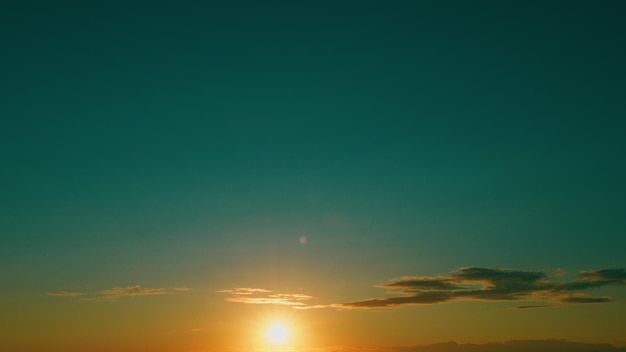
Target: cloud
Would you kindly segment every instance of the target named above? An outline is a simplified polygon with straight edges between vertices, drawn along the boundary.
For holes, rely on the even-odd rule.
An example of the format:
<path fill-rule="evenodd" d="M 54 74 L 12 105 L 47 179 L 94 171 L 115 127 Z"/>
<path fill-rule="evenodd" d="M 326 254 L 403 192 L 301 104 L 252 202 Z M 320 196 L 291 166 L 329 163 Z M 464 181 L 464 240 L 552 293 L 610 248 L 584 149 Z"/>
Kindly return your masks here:
<path fill-rule="evenodd" d="M 588 281 L 595 282 L 612 283 L 617 282 L 626 283 L 626 269 L 622 268 L 616 269 L 610 269 L 596 270 L 582 271 L 580 274 L 583 280 Z"/>
<path fill-rule="evenodd" d="M 216 291 L 216 292 L 221 293 L 225 293 L 235 295 L 251 295 L 259 293 L 267 293 L 271 292 L 271 291 L 259 288 L 235 288 L 233 289 L 228 289 Z"/>
<path fill-rule="evenodd" d="M 612 301 L 611 297 L 594 297 L 577 291 L 610 285 L 626 285 L 626 269 L 610 269 L 583 271 L 579 273 L 580 280 L 572 282 L 565 282 L 554 280 L 558 276 L 563 276 L 561 270 L 554 273 L 496 268 L 462 267 L 448 274 L 429 276 L 407 276 L 374 286 L 381 288 L 385 288 L 393 297 L 372 298 L 353 302 L 331 305 L 335 307 L 345 309 L 364 309 L 392 307 L 421 304 L 434 304 L 460 300 L 469 301 L 546 301 L 551 304 L 524 305 L 517 308 L 536 308 L 550 306 L 555 303 L 564 304 L 603 303 Z"/>
<path fill-rule="evenodd" d="M 46 292 L 45 294 L 49 296 L 62 297 L 78 297 L 83 295 L 84 294 L 80 292 L 60 291 L 55 291 L 51 292 Z"/>
<path fill-rule="evenodd" d="M 163 288 L 145 288 L 139 285 L 133 285 L 135 286 L 119 287 L 114 287 L 110 289 L 104 290 L 89 294 L 79 292 L 63 291 L 46 292 L 45 294 L 49 296 L 64 297 L 70 297 L 79 298 L 85 301 L 114 301 L 122 297 L 128 297 L 156 295 L 161 295 L 179 292 L 183 292 L 191 290 L 191 288 L 185 287 L 177 287 L 169 289 Z"/>
<path fill-rule="evenodd" d="M 538 308 L 549 307 L 552 305 L 543 304 L 545 305 L 525 305 L 514 307 L 517 309 L 529 309 Z"/>
<path fill-rule="evenodd" d="M 298 293 L 294 294 L 290 293 L 272 293 L 272 291 L 260 288 L 236 288 L 232 289 L 219 290 L 215 292 L 231 295 L 224 300 L 230 302 L 250 304 L 265 304 L 291 306 L 303 308 L 310 308 L 304 302 L 309 301 L 315 297 Z"/>
<path fill-rule="evenodd" d="M 556 305 L 569 304 L 606 303 L 613 301 L 611 297 L 605 296 L 596 297 L 579 291 L 608 286 L 626 286 L 626 269 L 607 269 L 580 271 L 576 281 L 561 281 L 566 272 L 560 269 L 551 272 L 507 269 L 499 268 L 462 267 L 447 274 L 424 276 L 406 276 L 373 286 L 386 289 L 388 296 L 371 298 L 345 303 L 311 304 L 313 296 L 297 293 L 276 293 L 262 288 L 240 287 L 215 291 L 229 296 L 224 299 L 229 302 L 249 304 L 290 306 L 296 309 L 317 309 L 324 308 L 347 309 L 362 309 L 393 308 L 411 305 L 444 303 L 454 301 L 471 301 L 494 302 L 518 301 L 526 303 L 514 308 L 521 309 L 529 309 L 551 307 Z"/>
<path fill-rule="evenodd" d="M 503 342 L 493 342 L 481 344 L 459 344 L 452 342 L 427 345 L 421 345 L 406 347 L 399 347 L 392 352 L 549 352 L 553 351 L 570 352 L 622 352 L 626 351 L 626 347 L 619 348 L 609 344 L 584 343 L 561 340 L 515 340 Z"/>
<path fill-rule="evenodd" d="M 186 292 L 191 290 L 191 288 L 187 287 L 176 287 L 171 289 L 173 290 L 171 291 L 180 292 Z"/>
<path fill-rule="evenodd" d="M 111 289 L 100 291 L 100 299 L 107 300 L 115 300 L 121 297 L 128 296 L 134 296 L 157 295 L 161 295 L 166 293 L 166 290 L 163 288 L 144 288 L 138 285 L 133 286 L 129 286 L 124 288 L 119 287 L 115 287 Z"/>
<path fill-rule="evenodd" d="M 611 298 L 606 296 L 602 297 L 594 297 L 584 294 L 570 294 L 570 295 L 561 299 L 561 302 L 566 303 L 599 303 L 612 302 Z"/>
<path fill-rule="evenodd" d="M 563 340 L 512 340 L 514 341 L 495 342 L 491 342 L 479 344 L 461 344 L 453 342 L 438 343 L 425 345 L 405 346 L 336 346 L 318 347 L 301 349 L 302 352 L 552 352 L 556 351 L 563 352 L 626 352 L 626 347 L 616 347 L 613 345 L 605 343 L 588 343 L 574 342 Z"/>

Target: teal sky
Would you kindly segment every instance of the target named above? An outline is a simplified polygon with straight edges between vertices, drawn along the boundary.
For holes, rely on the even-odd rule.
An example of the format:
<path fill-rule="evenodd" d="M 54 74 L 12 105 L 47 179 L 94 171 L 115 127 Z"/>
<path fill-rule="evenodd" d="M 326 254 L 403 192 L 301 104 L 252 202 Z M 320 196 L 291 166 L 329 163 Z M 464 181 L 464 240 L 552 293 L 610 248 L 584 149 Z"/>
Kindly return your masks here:
<path fill-rule="evenodd" d="M 8 313 L 49 303 L 48 291 L 98 291 L 116 287 L 188 287 L 188 297 L 205 296 L 208 302 L 224 302 L 216 291 L 234 287 L 261 287 L 277 290 L 305 289 L 326 303 L 354 301 L 382 294 L 372 285 L 402 276 L 443 274 L 465 266 L 547 271 L 562 269 L 572 275 L 581 270 L 625 267 L 626 239 L 626 137 L 625 3 L 617 1 L 487 1 L 125 2 L 12 2 L 2 5 L 0 136 L 2 171 L 0 175 L 0 293 Z M 615 301 L 626 299 L 623 289 L 610 293 Z"/>

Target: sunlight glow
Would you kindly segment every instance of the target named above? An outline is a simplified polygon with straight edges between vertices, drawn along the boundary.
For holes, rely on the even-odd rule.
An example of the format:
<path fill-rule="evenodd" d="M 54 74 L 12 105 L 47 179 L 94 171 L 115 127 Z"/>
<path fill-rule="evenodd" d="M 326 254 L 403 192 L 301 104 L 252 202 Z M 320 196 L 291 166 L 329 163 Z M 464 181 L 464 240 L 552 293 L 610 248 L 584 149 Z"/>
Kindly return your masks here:
<path fill-rule="evenodd" d="M 286 342 L 288 338 L 289 333 L 285 325 L 278 323 L 274 323 L 268 328 L 267 333 L 267 337 L 270 342 L 276 344 L 281 344 Z"/>

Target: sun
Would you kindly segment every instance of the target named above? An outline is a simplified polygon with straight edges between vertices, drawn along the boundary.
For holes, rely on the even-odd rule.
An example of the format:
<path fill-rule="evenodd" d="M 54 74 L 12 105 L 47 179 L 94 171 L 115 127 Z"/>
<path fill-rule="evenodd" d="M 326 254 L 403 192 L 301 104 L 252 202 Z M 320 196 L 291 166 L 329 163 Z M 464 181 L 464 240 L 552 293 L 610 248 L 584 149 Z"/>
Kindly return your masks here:
<path fill-rule="evenodd" d="M 267 328 L 266 335 L 267 340 L 273 344 L 283 344 L 288 341 L 289 337 L 289 330 L 285 324 L 281 323 L 273 323 Z"/>
<path fill-rule="evenodd" d="M 274 307 L 268 311 L 260 312 L 258 319 L 251 319 L 249 323 L 253 323 L 249 331 L 254 334 L 254 341 L 259 351 L 288 352 L 307 343 L 306 334 L 306 322 L 301 321 L 298 315 L 298 311 L 289 307 L 282 307 L 278 308 Z"/>

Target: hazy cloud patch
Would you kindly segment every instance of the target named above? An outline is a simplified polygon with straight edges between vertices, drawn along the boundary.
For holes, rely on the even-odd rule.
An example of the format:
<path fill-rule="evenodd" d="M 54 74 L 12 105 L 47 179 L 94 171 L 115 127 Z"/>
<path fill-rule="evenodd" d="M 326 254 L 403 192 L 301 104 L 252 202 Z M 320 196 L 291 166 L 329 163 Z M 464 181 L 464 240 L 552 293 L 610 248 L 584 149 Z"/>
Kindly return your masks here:
<path fill-rule="evenodd" d="M 186 292 L 191 290 L 191 288 L 187 287 L 176 287 L 171 289 L 173 290 L 171 291 L 180 292 Z"/>
<path fill-rule="evenodd" d="M 83 293 L 81 292 L 60 291 L 54 291 L 52 292 L 48 292 L 44 293 L 48 296 L 63 297 L 78 297 L 83 295 Z"/>
<path fill-rule="evenodd" d="M 596 270 L 582 271 L 580 274 L 583 280 L 588 281 L 594 282 L 615 283 L 620 283 L 626 284 L 626 269 L 622 268 L 616 269 L 610 269 Z"/>
<path fill-rule="evenodd" d="M 158 295 L 166 294 L 166 290 L 163 288 L 144 288 L 138 285 L 133 286 L 129 286 L 124 288 L 120 287 L 117 287 L 107 290 L 100 291 L 100 299 L 107 300 L 115 300 L 121 297 L 128 296 L 135 296 Z"/>
<path fill-rule="evenodd" d="M 114 301 L 122 297 L 128 297 L 157 295 L 161 295 L 179 292 L 185 292 L 191 290 L 191 288 L 185 287 L 178 287 L 169 289 L 163 288 L 145 288 L 139 285 L 133 285 L 135 286 L 120 287 L 116 287 L 88 294 L 79 292 L 63 291 L 46 292 L 45 294 L 49 296 L 78 298 L 84 301 Z"/>
<path fill-rule="evenodd" d="M 610 285 L 626 285 L 626 269 L 608 269 L 584 271 L 579 272 L 579 281 L 567 282 L 558 281 L 554 278 L 564 275 L 562 269 L 552 273 L 537 271 L 517 270 L 497 268 L 462 267 L 448 274 L 428 276 L 407 276 L 374 286 L 384 288 L 395 297 L 372 298 L 353 302 L 330 305 L 337 308 L 350 309 L 365 309 L 403 306 L 421 304 L 435 304 L 458 300 L 473 301 L 547 301 L 552 304 L 524 305 L 517 308 L 536 308 L 550 306 L 555 303 L 566 304 L 603 303 L 612 301 L 611 297 L 595 297 L 578 291 Z"/>

